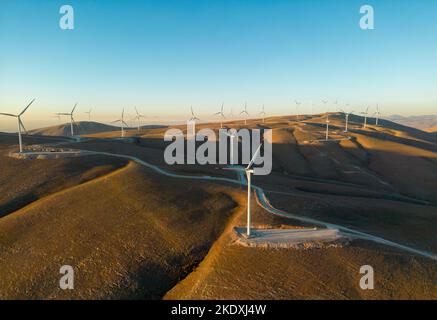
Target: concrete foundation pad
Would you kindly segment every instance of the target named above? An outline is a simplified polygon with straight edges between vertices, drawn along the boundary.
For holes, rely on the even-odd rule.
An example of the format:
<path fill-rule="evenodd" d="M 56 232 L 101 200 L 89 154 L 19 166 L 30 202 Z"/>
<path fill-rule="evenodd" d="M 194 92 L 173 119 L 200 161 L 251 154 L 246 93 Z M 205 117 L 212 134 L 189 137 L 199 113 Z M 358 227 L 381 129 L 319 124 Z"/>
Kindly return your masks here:
<path fill-rule="evenodd" d="M 245 246 L 271 248 L 288 248 L 303 249 L 327 247 L 337 247 L 346 245 L 349 242 L 350 238 L 341 233 L 336 229 L 319 229 L 315 228 L 295 229 L 280 229 L 274 228 L 270 229 L 266 228 L 262 229 L 258 228 L 252 228 L 250 237 L 247 237 L 245 227 L 236 227 L 234 230 L 237 237 L 236 243 Z"/>

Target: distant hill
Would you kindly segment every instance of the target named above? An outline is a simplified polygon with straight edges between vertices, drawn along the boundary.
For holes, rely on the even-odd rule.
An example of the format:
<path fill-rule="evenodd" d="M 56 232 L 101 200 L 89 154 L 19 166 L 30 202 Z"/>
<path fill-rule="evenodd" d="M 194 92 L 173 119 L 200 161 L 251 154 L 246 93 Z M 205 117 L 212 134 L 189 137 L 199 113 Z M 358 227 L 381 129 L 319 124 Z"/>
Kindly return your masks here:
<path fill-rule="evenodd" d="M 408 116 L 406 117 L 398 115 L 393 115 L 385 118 L 387 119 L 397 123 L 407 126 L 423 130 L 427 129 L 434 128 L 434 131 L 437 131 L 437 115 L 430 115 L 412 116 Z"/>
<path fill-rule="evenodd" d="M 83 121 L 74 123 L 74 133 L 78 135 L 106 132 L 119 130 L 119 127 L 104 124 L 95 122 Z M 28 132 L 31 134 L 39 135 L 56 136 L 70 136 L 71 134 L 70 123 L 65 124 L 32 130 Z"/>
<path fill-rule="evenodd" d="M 437 134 L 437 126 L 433 127 L 425 129 L 425 131 L 429 132 L 430 133 Z"/>

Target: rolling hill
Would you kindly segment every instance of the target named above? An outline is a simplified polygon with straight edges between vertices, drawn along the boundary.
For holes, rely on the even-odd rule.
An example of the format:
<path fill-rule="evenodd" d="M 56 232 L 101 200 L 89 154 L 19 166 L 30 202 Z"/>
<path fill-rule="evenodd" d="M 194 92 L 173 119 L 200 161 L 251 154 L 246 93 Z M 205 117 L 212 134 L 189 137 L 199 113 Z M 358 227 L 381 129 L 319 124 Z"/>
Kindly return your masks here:
<path fill-rule="evenodd" d="M 246 190 L 234 172 L 219 165 L 168 165 L 163 161 L 165 128 L 151 128 L 138 135 L 137 143 L 118 139 L 116 132 L 107 131 L 89 135 L 87 139 L 75 142 L 65 141 L 63 147 L 105 153 L 71 159 L 27 160 L 6 157 L 8 152 L 16 148 L 16 135 L 0 135 L 0 183 L 0 208 L 6 210 L 0 221 L 0 298 L 86 299 L 144 298 L 149 299 L 252 299 L 437 299 L 437 266 L 433 260 L 395 247 L 367 240 L 354 239 L 342 246 L 303 249 L 246 247 L 237 244 L 234 227 L 245 225 Z M 338 225 L 418 249 L 437 253 L 437 211 L 437 142 L 432 134 L 383 119 L 377 127 L 374 118 L 369 118 L 367 127 L 363 128 L 363 117 L 350 117 L 349 133 L 344 133 L 344 115 L 331 113 L 329 141 L 325 141 L 325 115 L 301 116 L 298 122 L 295 116 L 268 117 L 264 122 L 251 118 L 245 127 L 242 120 L 226 121 L 226 127 L 269 128 L 273 129 L 273 170 L 269 176 L 253 176 L 253 184 L 263 189 L 271 205 L 287 214 L 277 215 L 258 205 L 253 206 L 253 227 L 296 228 L 315 226 L 298 218 L 310 218 Z M 377 271 L 376 290 L 364 292 L 358 286 L 359 266 L 370 263 Z M 63 291 L 58 288 L 59 267 L 64 264 L 74 265 L 78 277 L 74 291 Z M 24 144 L 41 144 L 54 138 L 25 134 Z M 234 183 L 207 180 L 201 177 L 218 177 L 232 179 Z M 201 123 L 197 127 L 219 130 L 219 124 Z M 171 174 L 191 175 L 197 178 L 176 178 Z M 165 175 L 152 169 L 152 164 L 169 173 Z M 253 193 L 253 204 L 258 200 Z"/>
<path fill-rule="evenodd" d="M 120 129 L 115 126 L 103 124 L 102 123 L 86 121 L 75 122 L 73 126 L 75 134 L 79 135 L 106 132 L 116 131 Z M 63 124 L 55 126 L 38 129 L 32 130 L 28 132 L 31 134 L 37 135 L 56 136 L 71 136 L 71 131 L 70 124 L 66 123 L 67 124 Z"/>
<path fill-rule="evenodd" d="M 423 130 L 434 127 L 437 127 L 437 116 L 435 115 L 427 115 L 413 116 L 409 116 L 391 115 L 393 116 L 386 117 L 386 119 L 407 126 Z"/>

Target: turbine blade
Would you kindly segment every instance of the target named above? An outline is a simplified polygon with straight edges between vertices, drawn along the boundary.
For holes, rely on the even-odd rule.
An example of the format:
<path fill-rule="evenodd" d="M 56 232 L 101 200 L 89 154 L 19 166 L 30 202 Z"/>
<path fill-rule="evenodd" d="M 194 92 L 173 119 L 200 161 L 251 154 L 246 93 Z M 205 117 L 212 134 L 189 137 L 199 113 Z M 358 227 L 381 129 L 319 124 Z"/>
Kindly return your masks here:
<path fill-rule="evenodd" d="M 0 115 L 8 116 L 13 117 L 17 117 L 17 115 L 15 115 L 7 113 L 0 113 Z"/>
<path fill-rule="evenodd" d="M 35 97 L 25 108 L 19 115 L 20 116 L 25 113 L 25 112 L 35 100 Z"/>
<path fill-rule="evenodd" d="M 250 162 L 246 168 L 246 170 L 250 169 L 258 155 L 262 146 L 262 144 L 261 142 L 254 154 Z"/>
<path fill-rule="evenodd" d="M 24 126 L 23 122 L 22 122 L 21 118 L 17 118 L 19 119 L 19 123 L 23 130 L 24 130 L 25 134 L 28 134 L 28 132 Z"/>
<path fill-rule="evenodd" d="M 71 114 L 73 114 L 76 108 L 78 103 L 76 103 L 73 108 L 71 112 Z"/>

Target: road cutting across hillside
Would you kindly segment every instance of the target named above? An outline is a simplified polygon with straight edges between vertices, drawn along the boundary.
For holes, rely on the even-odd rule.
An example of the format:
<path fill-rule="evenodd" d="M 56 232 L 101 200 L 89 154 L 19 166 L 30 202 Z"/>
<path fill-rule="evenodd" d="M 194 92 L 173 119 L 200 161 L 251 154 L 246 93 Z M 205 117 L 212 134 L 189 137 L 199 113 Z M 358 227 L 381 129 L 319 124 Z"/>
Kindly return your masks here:
<path fill-rule="evenodd" d="M 437 261 L 437 254 L 427 251 L 414 248 L 404 245 L 376 236 L 331 223 L 308 217 L 301 216 L 283 211 L 276 208 L 271 205 L 264 191 L 261 187 L 252 184 L 252 187 L 255 192 L 257 204 L 270 213 L 278 216 L 295 220 L 323 227 L 328 229 L 339 230 L 349 237 L 362 239 L 385 245 L 404 251 L 432 259 Z M 154 171 L 155 172 L 168 177 L 180 179 L 200 180 L 211 181 L 226 182 L 241 185 L 247 185 L 246 178 L 241 170 L 235 172 L 240 176 L 236 179 L 220 177 L 215 177 L 203 175 L 187 175 L 170 172 L 156 165 L 154 165 L 134 156 L 107 152 L 95 151 L 76 149 L 78 151 L 84 151 L 83 156 L 90 155 L 101 155 L 126 159 L 131 160 Z M 78 143 L 80 141 L 74 141 L 74 143 Z"/>

